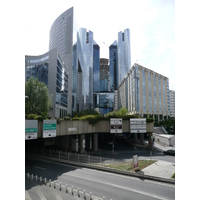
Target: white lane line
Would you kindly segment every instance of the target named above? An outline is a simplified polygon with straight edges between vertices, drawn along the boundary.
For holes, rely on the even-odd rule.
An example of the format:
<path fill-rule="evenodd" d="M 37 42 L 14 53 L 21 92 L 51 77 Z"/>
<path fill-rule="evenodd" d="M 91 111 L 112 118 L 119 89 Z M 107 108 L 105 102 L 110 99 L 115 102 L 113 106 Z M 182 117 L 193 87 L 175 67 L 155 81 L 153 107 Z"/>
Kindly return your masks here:
<path fill-rule="evenodd" d="M 41 167 L 35 166 L 33 167 L 44 170 L 46 169 Z"/>
<path fill-rule="evenodd" d="M 58 191 L 54 191 L 53 195 L 56 197 L 56 200 L 63 200 L 63 198 L 56 192 Z"/>
<path fill-rule="evenodd" d="M 131 177 L 124 175 L 116 174 L 108 172 L 101 171 L 94 169 L 83 168 L 84 170 L 93 171 L 104 174 L 108 174 L 114 176 L 116 176 L 124 178 L 133 180 L 133 179 L 138 181 L 145 182 L 153 183 L 153 184 L 166 186 L 174 188 L 175 186 L 176 185 L 165 183 L 164 183 L 154 180 L 146 180 L 148 179 L 142 180 L 138 178 L 140 177 L 132 177 L 131 175 Z"/>
<path fill-rule="evenodd" d="M 25 191 L 25 200 L 32 200 L 28 192 L 29 191 Z"/>
<path fill-rule="evenodd" d="M 78 176 L 70 174 L 65 173 L 66 175 L 74 177 L 79 178 L 86 180 L 87 180 L 99 183 L 111 186 L 123 189 L 129 191 L 137 193 L 148 196 L 161 199 L 164 200 L 168 200 L 168 199 L 157 197 L 153 194 L 144 192 L 143 191 L 135 190 L 131 188 L 124 187 L 119 185 L 107 183 L 107 182 L 100 181 L 89 178 L 84 177 L 80 177 L 80 175 Z"/>
<path fill-rule="evenodd" d="M 36 186 L 35 189 L 36 192 L 39 196 L 41 200 L 47 200 L 42 192 L 40 188 L 40 186 Z"/>

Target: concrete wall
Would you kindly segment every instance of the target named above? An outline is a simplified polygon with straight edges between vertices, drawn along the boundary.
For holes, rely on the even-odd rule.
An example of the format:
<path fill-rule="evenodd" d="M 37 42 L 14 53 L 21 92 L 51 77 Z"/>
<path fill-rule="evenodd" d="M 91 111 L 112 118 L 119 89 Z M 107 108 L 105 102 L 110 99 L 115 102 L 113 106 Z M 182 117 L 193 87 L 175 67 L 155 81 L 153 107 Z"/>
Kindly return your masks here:
<path fill-rule="evenodd" d="M 86 121 L 78 121 L 68 120 L 64 120 L 58 123 L 57 124 L 56 136 L 75 135 L 83 134 L 98 133 L 110 133 L 110 121 L 106 120 L 99 121 L 99 122 L 94 125 L 88 123 L 90 122 Z M 130 132 L 130 121 L 128 120 L 123 120 L 123 128 L 122 126 L 123 132 Z M 42 121 L 38 121 L 38 138 L 43 138 L 43 123 Z M 154 123 L 147 123 L 146 125 L 146 129 L 148 133 L 153 133 Z M 76 131 L 70 131 L 70 128 L 76 128 Z"/>
<path fill-rule="evenodd" d="M 174 146 L 175 144 L 175 135 L 169 135 L 161 134 L 157 134 L 153 133 L 154 139 L 155 137 L 155 142 L 160 143 L 167 146 Z"/>

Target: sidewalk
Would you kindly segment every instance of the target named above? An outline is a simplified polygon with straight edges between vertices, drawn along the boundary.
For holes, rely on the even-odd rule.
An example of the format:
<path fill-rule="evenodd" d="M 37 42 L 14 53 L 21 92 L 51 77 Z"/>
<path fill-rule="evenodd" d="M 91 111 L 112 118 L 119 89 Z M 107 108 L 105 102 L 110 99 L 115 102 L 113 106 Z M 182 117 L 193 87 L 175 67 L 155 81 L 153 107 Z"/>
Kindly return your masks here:
<path fill-rule="evenodd" d="M 164 178 L 171 179 L 172 176 L 175 172 L 175 163 L 173 163 L 165 161 L 158 160 L 158 161 L 151 165 L 145 168 L 139 172 L 139 173 L 151 176 L 154 176 Z M 168 146 L 163 146 L 162 144 L 154 142 L 154 148 L 160 151 L 164 151 L 170 149 L 175 149 L 174 147 Z M 145 142 L 148 146 L 148 141 L 146 141 Z"/>

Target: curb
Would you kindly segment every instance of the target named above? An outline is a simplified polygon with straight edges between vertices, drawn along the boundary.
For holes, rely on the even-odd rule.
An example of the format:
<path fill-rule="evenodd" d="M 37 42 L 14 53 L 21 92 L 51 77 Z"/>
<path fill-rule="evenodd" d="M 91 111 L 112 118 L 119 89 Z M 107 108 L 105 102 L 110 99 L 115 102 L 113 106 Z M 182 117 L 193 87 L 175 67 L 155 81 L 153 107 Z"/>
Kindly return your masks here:
<path fill-rule="evenodd" d="M 29 158 L 32 158 L 40 160 L 48 160 L 72 165 L 82 167 L 93 169 L 97 169 L 97 170 L 109 172 L 113 173 L 118 174 L 129 176 L 136 177 L 144 179 L 148 179 L 163 182 L 168 183 L 175 184 L 175 179 L 170 179 L 159 177 L 152 176 L 143 174 L 141 174 L 134 172 L 130 172 L 119 170 L 103 167 L 96 166 L 87 164 L 81 163 L 70 161 L 65 160 L 57 158 L 53 158 L 37 155 L 38 156 L 27 154 L 25 154 L 29 156 Z"/>

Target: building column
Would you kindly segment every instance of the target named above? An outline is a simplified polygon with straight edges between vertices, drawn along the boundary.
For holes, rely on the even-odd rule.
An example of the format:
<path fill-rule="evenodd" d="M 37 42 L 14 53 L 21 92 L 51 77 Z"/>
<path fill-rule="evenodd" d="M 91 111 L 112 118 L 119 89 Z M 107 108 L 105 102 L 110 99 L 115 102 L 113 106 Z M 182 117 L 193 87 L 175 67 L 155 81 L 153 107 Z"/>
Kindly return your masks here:
<path fill-rule="evenodd" d="M 143 144 L 144 142 L 144 133 L 140 133 L 140 143 Z"/>
<path fill-rule="evenodd" d="M 160 116 L 158 111 L 158 122 L 160 122 Z"/>
<path fill-rule="evenodd" d="M 85 147 L 86 143 L 85 138 L 85 134 L 81 134 L 80 137 L 80 151 L 81 153 L 85 153 Z"/>
<path fill-rule="evenodd" d="M 134 133 L 134 139 L 136 143 L 137 137 L 137 133 Z"/>
<path fill-rule="evenodd" d="M 94 150 L 93 148 L 94 151 L 98 151 L 98 133 L 94 133 L 93 136 L 93 144 Z"/>

